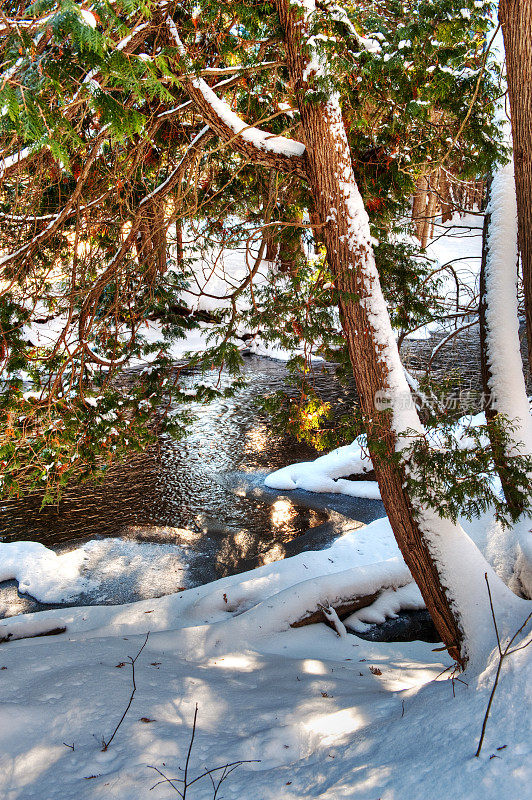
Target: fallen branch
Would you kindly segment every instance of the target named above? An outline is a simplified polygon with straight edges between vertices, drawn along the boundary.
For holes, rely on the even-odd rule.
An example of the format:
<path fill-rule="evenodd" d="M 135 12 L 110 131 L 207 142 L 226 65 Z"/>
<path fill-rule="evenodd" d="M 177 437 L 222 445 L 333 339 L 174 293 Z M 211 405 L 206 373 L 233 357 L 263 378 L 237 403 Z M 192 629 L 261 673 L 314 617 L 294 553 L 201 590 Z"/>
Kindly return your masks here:
<path fill-rule="evenodd" d="M 345 625 L 343 624 L 334 608 L 330 606 L 323 606 L 322 611 L 328 624 L 336 630 L 338 637 L 345 638 L 347 635 L 347 631 Z"/>
<path fill-rule="evenodd" d="M 326 614 L 323 606 L 320 604 L 317 610 L 307 612 L 303 617 L 296 621 L 291 623 L 290 627 L 295 628 L 318 623 L 325 621 L 329 625 L 336 630 L 330 610 L 333 611 L 340 621 L 356 611 L 372 604 L 384 590 L 391 588 L 387 586 L 374 593 L 350 599 L 338 600 L 330 604 L 327 608 L 328 614 Z"/>

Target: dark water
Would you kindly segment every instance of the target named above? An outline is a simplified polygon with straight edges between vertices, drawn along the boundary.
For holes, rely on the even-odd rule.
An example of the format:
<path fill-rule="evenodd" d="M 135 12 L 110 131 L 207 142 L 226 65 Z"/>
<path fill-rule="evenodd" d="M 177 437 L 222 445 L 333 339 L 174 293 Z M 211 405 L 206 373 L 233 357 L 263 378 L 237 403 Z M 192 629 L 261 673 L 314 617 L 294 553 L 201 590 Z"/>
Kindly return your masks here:
<path fill-rule="evenodd" d="M 0 533 L 4 541 L 30 539 L 62 551 L 89 539 L 109 536 L 185 546 L 191 554 L 187 585 L 198 585 L 225 575 L 237 573 L 304 550 L 326 546 L 346 528 L 383 516 L 381 501 L 370 501 L 333 495 L 314 495 L 300 491 L 277 493 L 263 488 L 263 475 L 289 463 L 315 459 L 317 451 L 286 436 L 273 434 L 266 418 L 259 413 L 256 399 L 283 386 L 288 374 L 281 362 L 252 356 L 245 360 L 246 387 L 231 398 L 217 400 L 208 405 L 192 409 L 198 416 L 184 440 L 161 439 L 158 451 L 148 452 L 114 468 L 104 484 L 75 487 L 67 491 L 59 506 L 41 509 L 39 496 L 7 503 L 0 509 Z M 324 399 L 343 404 L 354 402 L 352 392 L 344 390 L 333 378 L 331 366 L 318 367 L 315 382 Z"/>

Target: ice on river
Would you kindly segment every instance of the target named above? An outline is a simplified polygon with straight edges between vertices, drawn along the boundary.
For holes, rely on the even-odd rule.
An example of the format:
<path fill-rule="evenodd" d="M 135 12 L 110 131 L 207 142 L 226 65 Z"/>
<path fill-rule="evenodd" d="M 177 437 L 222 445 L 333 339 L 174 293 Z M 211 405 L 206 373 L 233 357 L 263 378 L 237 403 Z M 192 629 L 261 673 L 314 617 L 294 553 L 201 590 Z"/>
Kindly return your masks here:
<path fill-rule="evenodd" d="M 19 592 L 46 604 L 59 604 L 80 601 L 119 603 L 147 597 L 154 597 L 182 590 L 188 586 L 187 569 L 193 556 L 186 547 L 116 538 L 108 538 L 90 541 L 67 552 L 57 553 L 37 542 L 28 541 L 14 542 L 0 542 L 0 581 L 17 580 Z"/>

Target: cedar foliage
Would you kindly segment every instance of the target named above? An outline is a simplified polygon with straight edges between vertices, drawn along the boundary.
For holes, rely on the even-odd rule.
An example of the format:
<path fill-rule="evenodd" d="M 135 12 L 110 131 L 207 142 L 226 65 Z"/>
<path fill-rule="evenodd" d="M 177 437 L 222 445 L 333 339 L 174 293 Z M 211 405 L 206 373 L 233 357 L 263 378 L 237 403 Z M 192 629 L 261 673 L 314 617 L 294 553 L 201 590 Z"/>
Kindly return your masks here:
<path fill-rule="evenodd" d="M 221 390 L 200 384 L 191 399 L 170 356 L 172 343 L 198 324 L 182 293 L 194 286 L 193 261 L 217 247 L 248 247 L 269 236 L 271 252 L 290 253 L 271 272 L 260 291 L 244 282 L 212 318 L 212 348 L 188 364 L 202 370 L 227 368 L 236 375 L 240 360 L 235 336 L 241 324 L 260 331 L 266 340 L 333 357 L 347 375 L 347 352 L 338 324 L 336 291 L 320 254 L 309 260 L 305 246 L 313 235 L 300 221 L 313 211 L 309 190 L 301 178 L 254 165 L 211 132 L 200 138 L 204 123 L 186 91 L 190 75 L 202 75 L 245 121 L 297 140 L 299 124 L 289 84 L 274 5 L 253 0 L 155 3 L 150 0 L 96 0 L 89 12 L 71 0 L 40 0 L 32 4 L 7 0 L 0 26 L 2 60 L 0 150 L 3 160 L 0 188 L 0 271 L 0 435 L 1 493 L 17 495 L 40 486 L 50 502 L 67 482 L 101 474 L 113 460 L 146 446 L 164 431 L 177 436 L 187 423 L 186 401 L 210 399 Z M 359 3 L 320 3 L 313 34 L 334 68 L 328 79 L 340 91 L 359 183 L 372 221 L 378 264 L 395 327 L 402 333 L 447 311 L 430 263 L 412 246 L 405 220 L 419 177 L 441 164 L 461 178 L 481 177 L 502 151 L 492 116 L 498 92 L 499 70 L 485 49 L 493 3 L 447 0 L 404 2 L 373 0 Z M 304 394 L 286 412 L 286 398 L 270 399 L 294 434 L 324 448 L 362 432 L 360 420 L 348 413 L 336 421 L 312 388 L 307 359 L 297 358 L 291 365 Z M 178 231 L 186 224 L 195 243 L 184 259 L 176 250 Z M 185 57 L 168 35 L 166 17 L 173 18 L 186 51 Z M 131 381 L 121 382 L 120 373 L 145 360 L 150 364 Z M 359 44 L 362 33 L 380 41 L 380 51 L 370 53 Z M 145 322 L 160 319 L 161 336 L 147 338 Z"/>

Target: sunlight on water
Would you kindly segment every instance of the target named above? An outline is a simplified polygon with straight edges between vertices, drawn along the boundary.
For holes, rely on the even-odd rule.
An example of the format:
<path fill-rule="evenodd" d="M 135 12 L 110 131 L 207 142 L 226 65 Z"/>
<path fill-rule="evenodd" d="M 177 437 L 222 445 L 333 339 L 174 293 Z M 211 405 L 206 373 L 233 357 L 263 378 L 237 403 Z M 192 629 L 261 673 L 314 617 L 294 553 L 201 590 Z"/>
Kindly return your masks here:
<path fill-rule="evenodd" d="M 276 500 L 271 507 L 271 517 L 272 525 L 277 528 L 284 528 L 292 521 L 297 514 L 297 510 L 291 501 L 284 499 Z"/>

